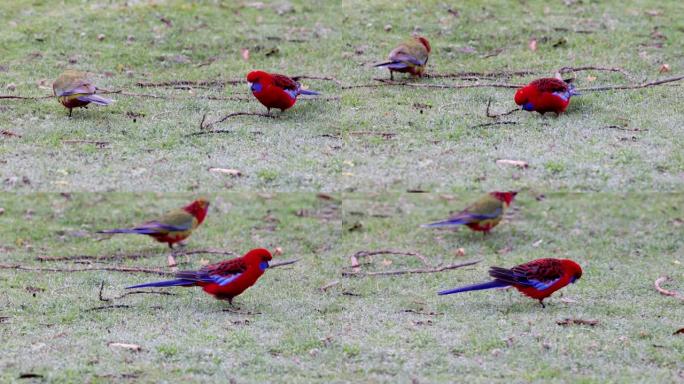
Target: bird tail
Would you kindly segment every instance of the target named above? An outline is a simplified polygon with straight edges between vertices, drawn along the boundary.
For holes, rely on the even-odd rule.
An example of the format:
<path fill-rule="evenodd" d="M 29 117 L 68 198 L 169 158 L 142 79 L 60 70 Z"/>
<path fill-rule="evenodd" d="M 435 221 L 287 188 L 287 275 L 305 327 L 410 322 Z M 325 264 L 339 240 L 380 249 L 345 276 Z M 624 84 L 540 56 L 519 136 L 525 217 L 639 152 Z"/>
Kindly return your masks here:
<path fill-rule="evenodd" d="M 148 283 L 137 285 L 126 287 L 126 289 L 131 289 L 151 287 L 161 287 L 184 286 L 190 286 L 196 284 L 192 281 L 181 279 L 173 280 L 156 282 Z"/>
<path fill-rule="evenodd" d="M 95 104 L 102 105 L 106 106 L 114 102 L 114 100 L 102 97 L 98 95 L 94 94 L 90 94 L 88 95 L 84 95 L 79 97 L 79 100 L 91 102 Z"/>
<path fill-rule="evenodd" d="M 439 295 L 445 295 L 463 292 L 481 290 L 496 288 L 506 287 L 511 284 L 496 280 L 494 280 L 489 282 L 470 285 L 442 291 L 438 292 Z"/>
<path fill-rule="evenodd" d="M 96 233 L 107 234 L 133 234 L 148 235 L 158 233 L 150 228 L 117 228 L 119 229 L 114 229 L 97 231 Z"/>
<path fill-rule="evenodd" d="M 467 219 L 461 218 L 452 218 L 454 219 L 449 219 L 442 221 L 435 222 L 421 225 L 422 229 L 423 228 L 448 227 L 453 226 L 463 225 L 468 223 Z"/>
<path fill-rule="evenodd" d="M 300 95 L 320 95 L 320 93 L 315 91 L 310 90 L 300 89 L 299 92 Z"/>
<path fill-rule="evenodd" d="M 407 64 L 402 62 L 396 61 L 386 61 L 388 62 L 384 62 L 373 65 L 375 67 L 379 68 L 400 69 L 407 68 Z"/>

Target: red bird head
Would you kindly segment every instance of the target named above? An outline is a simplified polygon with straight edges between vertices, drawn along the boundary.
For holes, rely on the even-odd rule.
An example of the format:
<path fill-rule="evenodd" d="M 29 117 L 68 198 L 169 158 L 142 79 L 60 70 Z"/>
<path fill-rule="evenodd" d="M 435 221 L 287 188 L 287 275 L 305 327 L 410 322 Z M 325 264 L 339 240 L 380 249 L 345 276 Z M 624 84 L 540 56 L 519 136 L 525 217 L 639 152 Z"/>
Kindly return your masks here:
<path fill-rule="evenodd" d="M 429 42 L 425 37 L 417 35 L 415 38 L 417 40 L 425 47 L 428 53 L 432 52 L 431 51 L 431 46 Z"/>
<path fill-rule="evenodd" d="M 271 80 L 271 76 L 269 73 L 262 71 L 256 70 L 258 71 L 253 71 L 247 74 L 247 81 L 250 83 L 260 83 L 267 82 Z"/>
<path fill-rule="evenodd" d="M 210 204 L 209 201 L 203 198 L 201 198 L 194 201 L 182 209 L 194 216 L 198 221 L 198 223 L 202 223 L 205 218 Z"/>
<path fill-rule="evenodd" d="M 505 206 L 510 206 L 511 203 L 517 194 L 519 192 L 515 191 L 510 191 L 504 192 L 494 191 L 489 194 L 498 200 L 503 202 L 507 205 Z"/>
<path fill-rule="evenodd" d="M 529 99 L 530 88 L 531 87 L 527 86 L 517 90 L 515 94 L 514 100 L 517 105 L 523 105 L 527 103 Z"/>
<path fill-rule="evenodd" d="M 260 248 L 256 248 L 258 249 L 253 249 L 246 253 L 243 257 L 243 259 L 247 265 L 259 265 L 262 270 L 268 269 L 268 262 L 272 260 L 272 256 L 270 252 L 266 249 Z"/>
<path fill-rule="evenodd" d="M 561 262 L 566 273 L 570 274 L 572 276 L 571 283 L 573 283 L 577 280 L 581 278 L 583 272 L 581 266 L 574 261 L 569 259 L 561 259 Z"/>

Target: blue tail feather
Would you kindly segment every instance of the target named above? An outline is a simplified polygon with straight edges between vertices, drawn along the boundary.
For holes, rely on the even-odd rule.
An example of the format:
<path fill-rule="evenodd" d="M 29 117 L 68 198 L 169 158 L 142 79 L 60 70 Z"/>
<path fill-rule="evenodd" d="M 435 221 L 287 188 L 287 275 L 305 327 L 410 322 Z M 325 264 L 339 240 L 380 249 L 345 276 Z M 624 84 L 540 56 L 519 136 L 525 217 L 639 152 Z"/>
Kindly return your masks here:
<path fill-rule="evenodd" d="M 136 234 L 147 235 L 159 232 L 151 228 L 123 228 L 119 229 L 116 229 L 97 231 L 97 233 L 108 234 Z"/>
<path fill-rule="evenodd" d="M 504 282 L 495 280 L 489 282 L 470 285 L 442 291 L 438 292 L 439 295 L 446 295 L 456 293 L 471 291 L 482 290 L 496 288 L 506 287 L 510 285 Z"/>
<path fill-rule="evenodd" d="M 453 226 L 466 224 L 467 220 L 464 218 L 460 218 L 456 219 L 450 219 L 442 221 L 425 224 L 421 225 L 421 227 L 425 228 L 440 227 Z"/>
<path fill-rule="evenodd" d="M 144 288 L 149 287 L 160 287 L 183 286 L 189 286 L 194 284 L 194 282 L 187 280 L 179 279 L 180 280 L 175 280 L 155 282 L 142 284 L 133 286 L 126 287 L 126 289 Z"/>
<path fill-rule="evenodd" d="M 315 91 L 310 90 L 300 89 L 299 92 L 300 95 L 320 95 L 320 93 Z"/>

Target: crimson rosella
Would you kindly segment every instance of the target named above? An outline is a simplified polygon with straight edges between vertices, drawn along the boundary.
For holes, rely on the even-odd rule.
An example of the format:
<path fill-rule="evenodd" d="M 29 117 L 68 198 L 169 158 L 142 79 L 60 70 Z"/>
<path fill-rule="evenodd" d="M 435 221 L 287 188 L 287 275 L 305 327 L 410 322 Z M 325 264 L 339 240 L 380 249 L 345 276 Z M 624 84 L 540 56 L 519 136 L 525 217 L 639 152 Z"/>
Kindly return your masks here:
<path fill-rule="evenodd" d="M 570 102 L 570 98 L 575 95 L 580 95 L 576 91 L 571 79 L 565 80 L 554 78 L 542 78 L 533 81 L 526 86 L 517 90 L 514 98 L 517 105 L 521 105 L 523 110 L 530 111 L 536 111 L 543 115 L 547 112 L 554 112 L 558 115 L 564 112 L 567 108 Z"/>
<path fill-rule="evenodd" d="M 168 243 L 169 248 L 173 248 L 173 244 L 180 242 L 187 238 L 205 219 L 209 205 L 208 201 L 204 199 L 198 199 L 189 204 L 185 207 L 173 210 L 154 220 L 149 221 L 139 226 L 131 228 L 124 228 L 98 231 L 97 233 L 110 234 L 134 234 L 147 235 L 159 242 Z"/>
<path fill-rule="evenodd" d="M 314 91 L 302 89 L 301 84 L 294 80 L 286 76 L 278 74 L 273 74 L 262 71 L 252 71 L 247 76 L 248 83 L 253 94 L 258 100 L 262 104 L 267 108 L 269 115 L 271 108 L 281 109 L 281 112 L 292 107 L 296 103 L 298 95 L 319 95 L 319 93 Z"/>
<path fill-rule="evenodd" d="M 493 281 L 456 288 L 439 292 L 439 295 L 443 295 L 471 291 L 512 286 L 528 297 L 539 300 L 540 304 L 545 307 L 543 300 L 567 285 L 573 283 L 582 276 L 582 269 L 578 263 L 568 259 L 543 258 L 519 265 L 509 269 L 498 267 L 491 267 L 488 274 L 494 279 Z"/>
<path fill-rule="evenodd" d="M 231 305 L 234 298 L 256 283 L 268 267 L 272 256 L 268 250 L 259 248 L 251 250 L 243 256 L 213 264 L 208 265 L 196 271 L 183 271 L 176 273 L 176 280 L 149 283 L 126 287 L 128 289 L 152 287 L 191 286 L 200 286 L 207 293 L 220 300 L 228 300 Z"/>
<path fill-rule="evenodd" d="M 53 84 L 53 91 L 59 102 L 65 107 L 69 109 L 69 116 L 71 117 L 73 108 L 82 107 L 86 107 L 90 102 L 100 105 L 109 105 L 113 100 L 96 95 L 97 88 L 88 80 L 85 73 L 73 70 L 67 70 L 57 78 Z"/>
<path fill-rule="evenodd" d="M 462 225 L 466 225 L 472 230 L 477 231 L 481 231 L 486 234 L 493 228 L 499 224 L 503 217 L 505 209 L 511 204 L 517 192 L 513 191 L 503 192 L 494 191 L 484 196 L 468 207 L 456 214 L 445 220 L 422 225 L 422 227 L 448 227 Z"/>
<path fill-rule="evenodd" d="M 391 51 L 388 57 L 388 61 L 373 65 L 376 67 L 389 69 L 391 81 L 393 79 L 393 72 L 408 73 L 414 76 L 422 77 L 425 71 L 431 49 L 430 44 L 426 38 L 421 36 L 415 36 L 412 38 L 403 42 Z"/>

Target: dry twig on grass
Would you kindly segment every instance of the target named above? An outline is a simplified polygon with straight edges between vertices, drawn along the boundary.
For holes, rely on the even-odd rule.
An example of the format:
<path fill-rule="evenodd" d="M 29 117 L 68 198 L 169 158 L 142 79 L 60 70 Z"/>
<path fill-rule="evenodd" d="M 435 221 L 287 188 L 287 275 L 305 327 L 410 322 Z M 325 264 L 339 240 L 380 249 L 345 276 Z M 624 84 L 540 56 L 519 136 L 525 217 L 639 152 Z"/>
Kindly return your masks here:
<path fill-rule="evenodd" d="M 601 71 L 616 72 L 620 73 L 626 77 L 631 79 L 631 75 L 625 70 L 621 68 L 617 67 L 610 67 L 588 66 L 583 66 L 581 67 L 563 67 L 558 70 L 558 73 L 562 74 L 567 73 L 577 72 L 584 71 Z"/>
<path fill-rule="evenodd" d="M 100 256 L 81 255 L 61 257 L 37 256 L 36 260 L 43 262 L 68 261 L 96 260 L 100 261 L 105 260 L 136 259 L 159 256 L 161 255 L 158 253 L 151 253 L 147 254 L 116 254 Z M 236 255 L 233 251 L 224 249 L 210 248 L 205 249 L 185 250 L 178 250 L 171 252 L 175 256 L 188 256 L 198 254 Z"/>
<path fill-rule="evenodd" d="M 361 272 L 359 263 L 355 267 L 353 261 L 357 253 L 352 258 L 352 272 L 343 271 L 341 275 L 349 277 L 354 276 L 360 277 L 369 276 L 381 276 L 410 274 L 431 273 L 435 273 L 473 265 L 481 262 L 483 260 L 475 260 L 457 264 L 451 264 L 432 268 L 397 270 L 386 271 L 368 272 Z"/>
<path fill-rule="evenodd" d="M 22 136 L 23 135 L 7 130 L 1 130 L 0 133 L 1 134 L 4 136 L 11 137 L 16 137 L 21 138 Z"/>
<path fill-rule="evenodd" d="M 0 264 L 0 269 L 9 269 L 42 272 L 86 272 L 105 271 L 131 273 L 141 273 L 161 275 L 172 275 L 172 273 L 156 269 L 129 267 L 119 267 L 115 266 L 107 267 L 79 268 L 54 268 L 34 267 L 15 264 Z"/>
<path fill-rule="evenodd" d="M 378 255 L 396 255 L 411 256 L 415 257 L 420 260 L 423 265 L 428 266 L 430 265 L 426 257 L 420 253 L 407 251 L 393 250 L 388 250 L 364 251 L 358 251 L 352 256 L 358 260 L 363 257 L 368 257 Z"/>
<path fill-rule="evenodd" d="M 498 122 L 484 123 L 476 125 L 470 127 L 471 129 L 475 128 L 479 128 L 491 126 L 502 125 L 517 125 L 518 123 L 519 122 L 511 121 L 502 121 Z"/>
<path fill-rule="evenodd" d="M 671 279 L 667 276 L 662 276 L 655 280 L 654 285 L 656 290 L 663 295 L 668 296 L 670 296 L 678 299 L 684 301 L 684 296 L 678 292 L 669 290 L 662 288 L 662 284 Z"/>
<path fill-rule="evenodd" d="M 235 112 L 228 114 L 217 120 L 205 124 L 207 114 L 204 114 L 200 123 L 200 131 L 208 131 L 210 127 L 215 126 L 213 125 L 219 124 L 233 117 L 242 116 L 257 116 L 271 118 L 271 119 L 278 118 L 274 115 L 266 114 L 262 113 L 248 112 Z M 216 132 L 214 131 L 209 131 L 208 133 Z M 202 133 L 194 133 L 197 135 Z"/>
<path fill-rule="evenodd" d="M 612 90 L 628 90 L 646 88 L 679 81 L 683 80 L 684 76 L 679 76 L 677 77 L 667 78 L 665 79 L 643 83 L 642 84 L 630 85 L 607 86 L 586 88 L 578 89 L 577 92 L 590 92 Z"/>
<path fill-rule="evenodd" d="M 497 118 L 503 116 L 509 115 L 516 112 L 521 110 L 521 108 L 516 108 L 504 113 L 496 114 L 491 114 L 490 112 L 490 108 L 492 100 L 493 99 L 489 97 L 486 109 L 486 116 L 492 118 Z"/>

